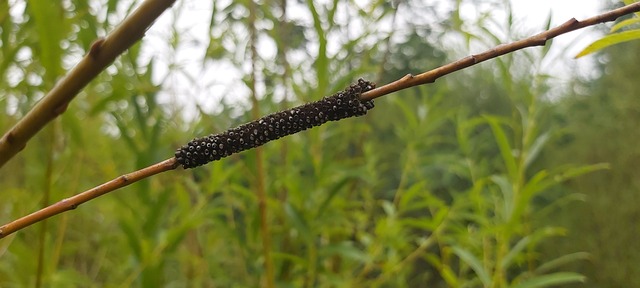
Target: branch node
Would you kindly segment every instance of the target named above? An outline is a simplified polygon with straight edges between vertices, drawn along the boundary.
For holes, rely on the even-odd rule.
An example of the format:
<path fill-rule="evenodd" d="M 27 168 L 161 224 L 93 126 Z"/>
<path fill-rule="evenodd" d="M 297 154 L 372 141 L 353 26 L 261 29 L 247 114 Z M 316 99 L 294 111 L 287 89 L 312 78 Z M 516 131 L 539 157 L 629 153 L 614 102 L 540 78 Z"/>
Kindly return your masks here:
<path fill-rule="evenodd" d="M 5 142 L 10 145 L 16 146 L 17 145 L 21 145 L 16 149 L 19 151 L 23 150 L 26 146 L 26 143 L 22 143 L 16 139 L 15 131 L 12 128 L 10 131 L 5 134 L 1 140 Z"/>
<path fill-rule="evenodd" d="M 409 73 L 402 77 L 401 81 L 409 81 L 409 80 L 414 78 L 415 76 L 413 74 Z"/>
<path fill-rule="evenodd" d="M 8 143 L 12 145 L 13 145 L 15 141 L 15 137 L 13 129 L 7 133 L 4 137 L 4 140 Z"/>
<path fill-rule="evenodd" d="M 92 44 L 89 51 L 89 55 L 93 60 L 97 60 L 101 48 L 103 43 L 104 43 L 105 39 L 106 38 L 102 37 L 92 43 Z"/>
<path fill-rule="evenodd" d="M 62 206 L 66 210 L 73 210 L 77 208 L 78 206 L 78 204 L 73 202 L 68 198 L 67 198 L 60 200 L 58 203 L 58 205 Z"/>
<path fill-rule="evenodd" d="M 69 103 L 70 102 L 66 101 L 55 108 L 54 111 L 55 115 L 59 115 L 65 112 L 68 107 Z"/>
<path fill-rule="evenodd" d="M 539 34 L 539 37 L 532 38 L 532 46 L 545 46 L 546 44 L 549 39 L 546 35 Z"/>
<path fill-rule="evenodd" d="M 561 27 L 567 27 L 569 30 L 570 31 L 574 30 L 576 26 L 580 25 L 580 21 L 579 21 L 575 18 L 571 18 L 561 25 Z"/>

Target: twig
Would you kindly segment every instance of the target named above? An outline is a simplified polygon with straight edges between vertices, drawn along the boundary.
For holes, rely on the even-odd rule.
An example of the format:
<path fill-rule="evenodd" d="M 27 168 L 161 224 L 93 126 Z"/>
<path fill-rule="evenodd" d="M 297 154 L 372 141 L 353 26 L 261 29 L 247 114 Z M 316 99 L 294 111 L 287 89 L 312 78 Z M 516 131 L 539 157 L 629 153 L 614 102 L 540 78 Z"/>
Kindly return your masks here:
<path fill-rule="evenodd" d="M 400 90 L 415 86 L 434 82 L 437 78 L 479 63 L 523 48 L 544 45 L 547 40 L 572 31 L 604 22 L 612 21 L 622 16 L 640 11 L 640 1 L 587 19 L 579 22 L 573 18 L 559 26 L 528 38 L 508 44 L 500 45 L 482 53 L 470 56 L 416 76 L 408 75 L 398 80 L 362 94 L 360 98 L 364 100 L 374 99 Z M 0 239 L 28 226 L 68 210 L 74 209 L 81 204 L 112 191 L 159 173 L 174 169 L 179 165 L 175 157 L 120 177 L 52 205 L 0 227 Z"/>
<path fill-rule="evenodd" d="M 479 54 L 471 55 L 456 61 L 418 75 L 408 74 L 402 78 L 393 82 L 364 93 L 360 96 L 362 100 L 371 100 L 397 91 L 416 86 L 435 82 L 438 78 L 488 60 L 494 58 L 522 49 L 535 46 L 544 46 L 547 40 L 563 34 L 597 24 L 616 20 L 618 18 L 625 15 L 640 11 L 640 1 L 578 22 L 574 17 L 561 25 L 533 36 L 507 44 L 500 45 Z"/>
<path fill-rule="evenodd" d="M 143 179 L 166 171 L 175 169 L 178 165 L 176 158 L 171 158 L 128 174 L 123 175 L 103 184 L 69 198 L 60 201 L 54 204 L 0 227 L 0 238 L 4 238 L 14 232 L 38 222 L 66 211 L 75 209 L 80 205 L 88 201 L 115 190 L 129 185 Z"/>
<path fill-rule="evenodd" d="M 161 13 L 173 4 L 176 0 L 146 0 L 140 6 L 106 37 L 96 40 L 82 60 L 39 102 L 25 116 L 0 138 L 0 168 L 26 146 L 27 142 L 47 124 L 65 111 L 71 100 L 92 80 L 121 54 L 144 36 L 145 32 Z"/>

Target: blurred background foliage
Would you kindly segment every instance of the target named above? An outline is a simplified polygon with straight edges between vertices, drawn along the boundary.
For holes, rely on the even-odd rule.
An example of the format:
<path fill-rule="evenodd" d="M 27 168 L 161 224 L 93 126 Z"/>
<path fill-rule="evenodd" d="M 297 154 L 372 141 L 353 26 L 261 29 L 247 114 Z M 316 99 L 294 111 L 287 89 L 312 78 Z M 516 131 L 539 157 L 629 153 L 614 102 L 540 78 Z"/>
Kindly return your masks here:
<path fill-rule="evenodd" d="M 637 41 L 601 50 L 590 78 L 569 74 L 559 89 L 555 78 L 540 71 L 549 47 L 520 51 L 451 75 L 431 85 L 409 89 L 376 101 L 376 108 L 368 116 L 326 125 L 264 145 L 262 156 L 248 151 L 200 168 L 165 173 L 113 193 L 0 240 L 0 287 L 160 287 L 247 287 L 266 286 L 289 287 L 542 287 L 561 284 L 585 287 L 640 287 L 637 275 L 640 253 L 634 249 L 639 229 L 637 164 L 640 160 L 639 132 L 635 128 L 640 116 Z M 166 55 L 150 55 L 145 49 L 154 42 L 148 37 L 120 57 L 73 101 L 65 114 L 46 127 L 19 155 L 0 170 L 0 220 L 4 223 L 123 174 L 171 157 L 174 149 L 192 138 L 220 131 L 254 119 L 250 109 L 257 104 L 262 115 L 330 95 L 362 76 L 384 85 L 409 73 L 419 73 L 473 52 L 470 46 L 485 49 L 520 37 L 506 1 L 450 1 L 447 6 L 423 1 L 280 1 L 214 1 L 212 10 L 204 12 L 211 21 L 205 50 L 192 53 L 202 64 L 202 77 L 191 77 L 175 56 L 189 41 L 189 30 L 174 23 L 165 35 Z M 5 131 L 24 115 L 86 51 L 92 42 L 118 24 L 137 4 L 130 1 L 0 1 L 0 130 Z M 213 110 L 191 95 L 179 95 L 166 83 L 182 74 L 180 85 L 205 89 L 216 104 Z M 234 67 L 235 84 L 224 85 L 204 80 L 220 67 Z M 460 6 L 482 4 L 484 14 L 472 23 L 460 18 Z M 179 0 L 169 14 L 189 13 L 189 4 Z M 266 199 L 258 199 L 259 177 L 264 177 Z M 503 32 L 483 28 L 496 21 L 502 24 Z M 258 207 L 265 200 L 268 219 L 262 219 Z M 266 230 L 272 242 L 267 246 L 262 242 Z"/>

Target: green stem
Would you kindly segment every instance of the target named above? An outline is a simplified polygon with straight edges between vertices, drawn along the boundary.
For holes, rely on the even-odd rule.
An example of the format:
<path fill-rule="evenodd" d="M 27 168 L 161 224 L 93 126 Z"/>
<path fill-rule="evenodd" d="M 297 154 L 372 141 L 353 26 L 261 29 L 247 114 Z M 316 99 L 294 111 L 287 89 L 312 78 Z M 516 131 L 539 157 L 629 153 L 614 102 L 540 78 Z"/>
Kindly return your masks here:
<path fill-rule="evenodd" d="M 262 244 L 264 261 L 264 265 L 266 272 L 266 282 L 264 286 L 268 288 L 273 288 L 275 285 L 273 262 L 271 258 L 271 242 L 268 221 L 268 214 L 267 199 L 264 181 L 263 152 L 261 147 L 257 147 L 255 151 L 256 161 L 256 186 L 258 197 L 260 220 L 260 230 L 262 238 Z M 250 83 L 252 106 L 252 112 L 254 120 L 260 118 L 260 112 L 256 86 L 257 68 L 257 58 L 258 56 L 256 47 L 257 37 L 257 33 L 255 25 L 256 19 L 256 3 L 252 0 L 249 4 L 249 21 L 248 25 L 250 36 L 249 42 L 251 57 L 251 79 Z"/>
<path fill-rule="evenodd" d="M 48 130 L 47 141 L 48 142 L 46 154 L 46 171 L 44 176 L 42 208 L 49 206 L 52 180 L 53 166 L 53 159 L 55 136 L 55 122 Z M 42 282 L 44 275 L 44 259 L 47 228 L 47 220 L 42 220 L 40 227 L 38 245 L 38 261 L 35 287 L 38 288 L 42 287 Z"/>

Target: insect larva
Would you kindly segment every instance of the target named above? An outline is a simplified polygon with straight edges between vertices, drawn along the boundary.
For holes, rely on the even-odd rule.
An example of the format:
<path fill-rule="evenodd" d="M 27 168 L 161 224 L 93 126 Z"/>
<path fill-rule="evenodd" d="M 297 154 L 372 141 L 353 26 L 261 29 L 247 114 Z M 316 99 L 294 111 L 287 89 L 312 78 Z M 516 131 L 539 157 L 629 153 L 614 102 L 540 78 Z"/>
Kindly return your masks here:
<path fill-rule="evenodd" d="M 360 78 L 357 83 L 350 86 L 345 90 L 317 101 L 265 116 L 259 119 L 228 130 L 222 133 L 194 139 L 176 150 L 175 155 L 178 162 L 185 168 L 194 168 L 239 152 L 260 146 L 270 141 L 308 129 L 325 123 L 351 117 L 363 116 L 374 107 L 373 100 L 363 101 L 359 99 L 360 94 L 375 88 L 375 84 Z"/>

